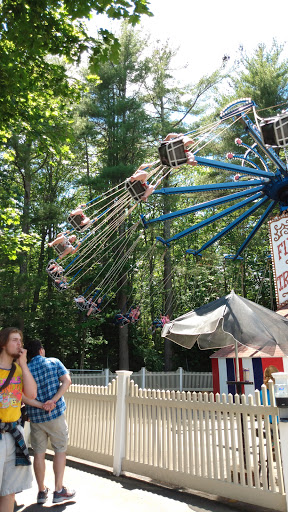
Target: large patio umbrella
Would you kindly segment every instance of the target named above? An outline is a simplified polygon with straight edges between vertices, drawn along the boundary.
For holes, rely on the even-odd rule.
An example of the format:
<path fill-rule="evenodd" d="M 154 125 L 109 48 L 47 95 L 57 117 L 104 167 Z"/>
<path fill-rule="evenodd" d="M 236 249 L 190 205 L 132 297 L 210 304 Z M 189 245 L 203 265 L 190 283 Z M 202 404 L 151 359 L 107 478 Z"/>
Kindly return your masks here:
<path fill-rule="evenodd" d="M 240 381 L 237 342 L 265 352 L 265 347 L 271 352 L 271 343 L 278 344 L 283 352 L 288 356 L 288 320 L 276 313 L 236 294 L 232 291 L 231 293 L 179 317 L 163 326 L 161 336 L 187 348 L 192 348 L 196 341 L 200 349 L 207 349 L 220 348 L 234 344 L 235 348 L 236 370 L 236 380 Z"/>

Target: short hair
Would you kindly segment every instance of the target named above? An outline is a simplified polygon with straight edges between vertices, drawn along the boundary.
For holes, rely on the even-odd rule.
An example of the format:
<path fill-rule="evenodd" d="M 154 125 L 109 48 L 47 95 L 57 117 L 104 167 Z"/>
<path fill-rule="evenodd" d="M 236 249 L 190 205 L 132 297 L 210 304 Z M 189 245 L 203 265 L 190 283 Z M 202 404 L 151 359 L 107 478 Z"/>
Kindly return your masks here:
<path fill-rule="evenodd" d="M 15 333 L 19 333 L 21 338 L 21 342 L 23 343 L 23 334 L 21 330 L 15 327 L 5 327 L 7 328 L 3 328 L 0 332 L 0 354 L 2 351 L 4 349 L 2 348 L 6 346 L 9 340 L 10 334 Z"/>
<path fill-rule="evenodd" d="M 29 340 L 25 345 L 26 350 L 27 348 L 27 355 L 29 359 L 33 359 L 32 358 L 37 356 L 42 348 L 43 348 L 43 346 L 40 340 L 36 339 L 32 340 Z"/>

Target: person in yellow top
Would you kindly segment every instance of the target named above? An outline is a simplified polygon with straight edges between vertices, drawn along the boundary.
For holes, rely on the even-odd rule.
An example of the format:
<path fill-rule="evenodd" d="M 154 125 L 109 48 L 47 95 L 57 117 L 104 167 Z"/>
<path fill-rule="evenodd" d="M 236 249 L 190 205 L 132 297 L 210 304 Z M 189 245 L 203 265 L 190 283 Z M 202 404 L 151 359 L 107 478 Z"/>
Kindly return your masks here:
<path fill-rule="evenodd" d="M 15 493 L 32 487 L 32 473 L 29 459 L 29 455 L 23 437 L 23 429 L 20 424 L 21 416 L 21 406 L 22 392 L 31 399 L 35 399 L 37 394 L 37 386 L 35 381 L 27 366 L 27 360 L 26 351 L 23 347 L 23 334 L 18 328 L 10 327 L 0 330 L 0 512 L 13 512 L 14 508 Z M 4 386 L 13 365 L 14 359 L 16 368 L 8 386 Z"/>

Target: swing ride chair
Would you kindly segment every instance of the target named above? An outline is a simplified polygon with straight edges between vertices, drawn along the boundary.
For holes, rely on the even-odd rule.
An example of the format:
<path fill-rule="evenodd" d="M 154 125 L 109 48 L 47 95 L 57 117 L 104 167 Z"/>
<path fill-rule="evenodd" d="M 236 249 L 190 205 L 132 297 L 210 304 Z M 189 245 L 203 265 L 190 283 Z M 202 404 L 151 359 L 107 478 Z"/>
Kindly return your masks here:
<path fill-rule="evenodd" d="M 89 302 L 82 296 L 78 296 L 77 298 L 74 298 L 74 301 L 77 308 L 81 311 L 85 311 L 89 310 L 90 306 Z M 83 297 L 84 300 L 83 301 L 79 301 L 76 299 L 81 299 L 79 298 Z"/>
<path fill-rule="evenodd" d="M 288 116 L 287 112 L 272 118 L 264 119 L 260 122 L 260 129 L 264 144 L 269 146 L 276 147 L 284 147 L 288 145 Z"/>
<path fill-rule="evenodd" d="M 91 226 L 91 221 L 86 224 L 82 226 L 81 227 L 82 217 L 79 213 L 79 215 L 72 215 L 70 214 L 67 218 L 67 220 L 77 232 L 83 232 L 88 228 Z"/>
<path fill-rule="evenodd" d="M 136 201 L 140 201 L 145 192 L 145 188 L 141 182 L 139 181 L 135 181 L 132 183 L 128 178 L 125 182 L 125 187 L 126 189 L 134 200 Z"/>
<path fill-rule="evenodd" d="M 52 282 L 52 283 L 53 286 L 56 290 L 60 292 L 64 292 L 68 287 L 68 283 L 64 281 L 62 281 L 58 284 L 54 279 Z M 65 286 L 61 286 L 61 284 L 65 284 Z"/>
<path fill-rule="evenodd" d="M 275 208 L 279 207 L 281 215 L 288 207 L 288 178 L 287 165 L 281 159 L 271 146 L 277 146 L 283 148 L 288 145 L 288 113 L 279 115 L 272 118 L 260 120 L 256 112 L 256 104 L 249 98 L 242 98 L 227 105 L 220 115 L 221 123 L 229 120 L 229 122 L 240 121 L 239 125 L 244 129 L 244 136 L 248 135 L 254 140 L 252 145 L 245 143 L 238 137 L 234 142 L 243 150 L 243 154 L 228 153 L 226 161 L 201 157 L 197 152 L 197 165 L 222 170 L 237 176 L 237 182 L 234 180 L 193 186 L 179 187 L 167 187 L 155 190 L 153 194 L 167 195 L 171 194 L 189 194 L 203 192 L 222 192 L 222 196 L 189 207 L 181 210 L 168 213 L 156 218 L 146 219 L 144 215 L 140 217 L 145 228 L 156 222 L 162 222 L 204 210 L 212 211 L 210 216 L 167 239 L 156 237 L 158 241 L 169 247 L 170 243 L 199 230 L 204 227 L 226 217 L 235 212 L 242 210 L 239 216 L 226 225 L 223 229 L 215 234 L 198 249 L 187 249 L 186 253 L 201 257 L 201 252 L 223 237 L 242 222 L 261 208 L 259 217 L 247 237 L 234 255 L 226 255 L 233 260 L 240 259 L 240 255 L 256 233 Z M 215 207 L 230 202 L 230 206 L 215 213 Z M 256 123 L 251 121 L 247 113 L 253 110 Z M 232 163 L 231 159 L 240 160 L 240 165 Z M 169 142 L 166 148 L 169 156 Z M 269 170 L 272 164 L 274 170 Z M 224 196 L 222 191 L 227 192 Z M 170 142 L 175 143 L 175 139 Z"/>
<path fill-rule="evenodd" d="M 64 269 L 53 259 L 51 259 L 48 263 L 46 269 L 46 271 L 48 274 L 53 280 L 61 278 L 63 275 Z M 56 265 L 56 269 L 54 270 L 49 270 L 49 269 L 52 265 Z M 63 270 L 60 270 L 61 269 Z"/>
<path fill-rule="evenodd" d="M 181 138 L 176 138 L 168 142 L 162 141 L 158 149 L 160 160 L 163 165 L 170 167 L 178 167 L 183 164 L 187 163 L 187 158 L 184 146 L 183 139 Z"/>
<path fill-rule="evenodd" d="M 67 245 L 66 245 L 62 243 L 54 245 L 53 244 L 53 248 L 56 252 L 58 256 L 61 256 L 67 247 Z M 65 238 L 70 245 L 71 245 L 67 237 L 65 237 Z"/>

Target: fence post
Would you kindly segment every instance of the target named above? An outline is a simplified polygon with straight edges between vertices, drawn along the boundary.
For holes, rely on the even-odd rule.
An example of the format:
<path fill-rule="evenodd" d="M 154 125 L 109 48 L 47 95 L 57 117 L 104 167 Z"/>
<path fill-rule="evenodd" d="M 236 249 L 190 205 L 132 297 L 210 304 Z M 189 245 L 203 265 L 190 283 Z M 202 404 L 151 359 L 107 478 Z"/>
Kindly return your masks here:
<path fill-rule="evenodd" d="M 109 383 L 109 368 L 105 368 L 107 369 L 104 369 L 105 382 L 105 386 L 107 387 Z"/>
<path fill-rule="evenodd" d="M 113 465 L 113 474 L 117 476 L 121 475 L 122 460 L 125 455 L 126 427 L 126 398 L 127 390 L 130 378 L 132 371 L 120 370 L 116 372 L 118 378 L 117 381 L 116 413 L 115 418 L 114 452 Z"/>
<path fill-rule="evenodd" d="M 288 487 L 288 422 L 284 420 L 284 421 L 280 419 L 279 423 L 280 443 L 281 455 L 282 461 L 283 475 L 284 485 L 286 493 L 286 511 L 288 511 L 288 495 L 287 491 Z"/>
<path fill-rule="evenodd" d="M 144 389 L 145 389 L 145 373 L 146 369 L 147 368 L 143 367 L 141 369 L 141 388 Z"/>
<path fill-rule="evenodd" d="M 182 392 L 183 390 L 183 368 L 181 367 L 178 368 L 179 376 L 179 391 Z"/>

